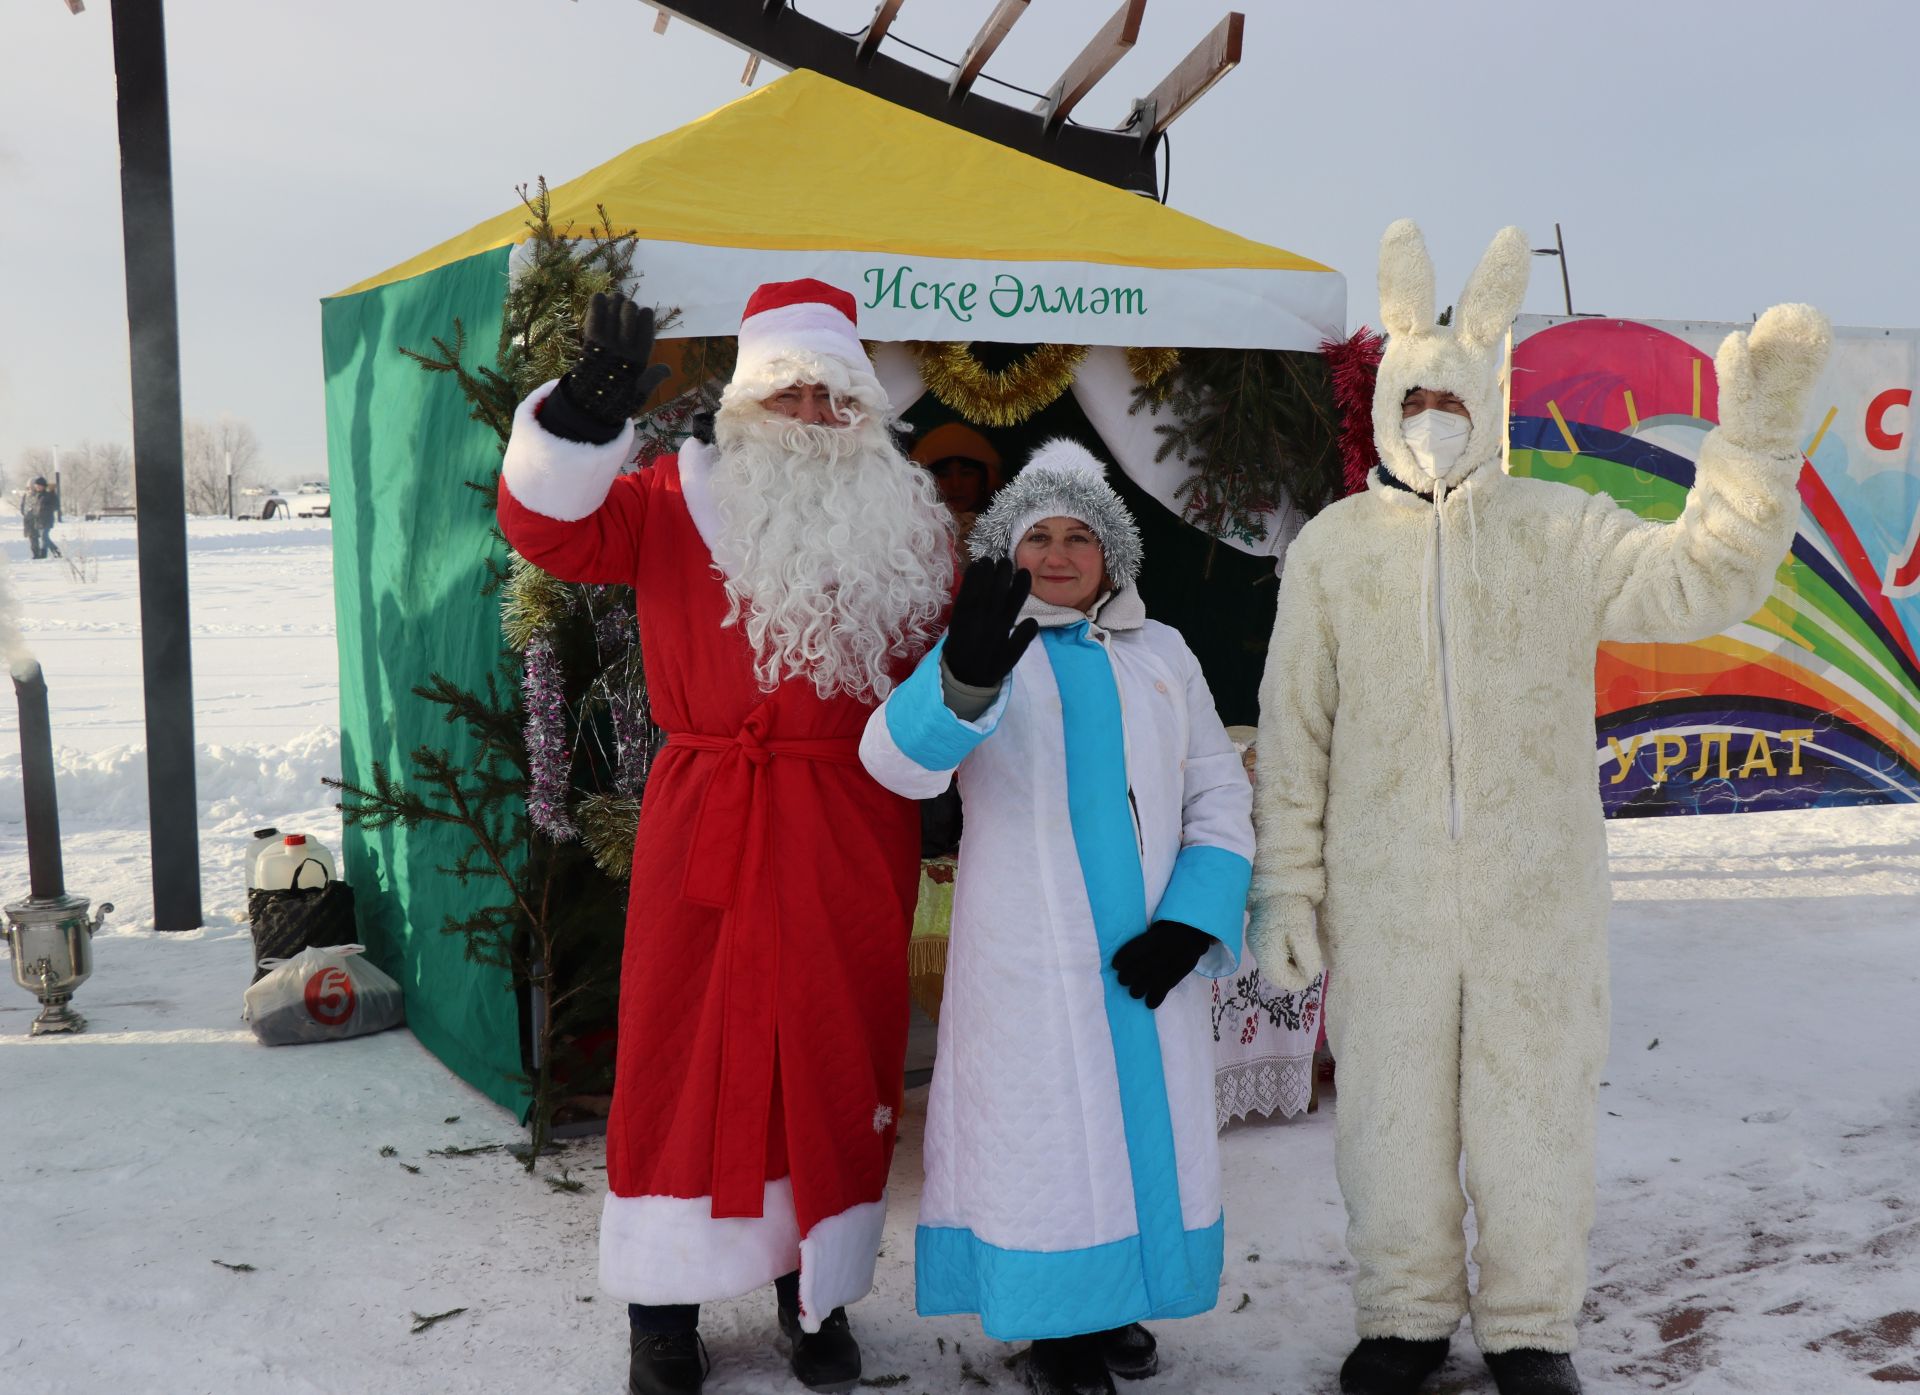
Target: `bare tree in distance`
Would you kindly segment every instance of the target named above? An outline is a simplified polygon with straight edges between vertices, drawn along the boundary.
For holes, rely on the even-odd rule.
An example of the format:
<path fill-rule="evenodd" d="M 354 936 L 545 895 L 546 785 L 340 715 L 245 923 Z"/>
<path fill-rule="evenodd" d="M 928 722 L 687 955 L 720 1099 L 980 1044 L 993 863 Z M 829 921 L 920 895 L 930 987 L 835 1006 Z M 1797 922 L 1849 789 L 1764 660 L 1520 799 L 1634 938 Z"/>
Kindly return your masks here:
<path fill-rule="evenodd" d="M 60 453 L 59 477 L 62 510 L 68 514 L 97 513 L 108 508 L 126 507 L 132 503 L 132 452 L 125 443 L 117 441 L 96 442 L 85 441 Z M 48 467 L 34 471 L 53 479 L 50 453 Z"/>
<path fill-rule="evenodd" d="M 235 491 L 250 483 L 262 455 L 258 437 L 248 422 L 228 414 L 212 422 L 191 419 L 185 423 L 183 440 L 187 509 L 191 515 L 226 515 L 228 507 L 227 474 L 230 459 Z"/>

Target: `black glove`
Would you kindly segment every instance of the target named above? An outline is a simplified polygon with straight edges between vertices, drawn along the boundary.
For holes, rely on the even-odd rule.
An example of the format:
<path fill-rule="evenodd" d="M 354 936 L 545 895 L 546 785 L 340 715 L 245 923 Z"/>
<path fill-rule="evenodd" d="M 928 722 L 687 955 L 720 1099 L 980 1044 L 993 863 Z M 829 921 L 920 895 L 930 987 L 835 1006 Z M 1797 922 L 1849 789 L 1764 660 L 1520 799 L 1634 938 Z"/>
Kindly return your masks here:
<path fill-rule="evenodd" d="M 1176 921 L 1155 921 L 1145 932 L 1122 945 L 1114 954 L 1113 965 L 1119 982 L 1136 999 L 1143 999 L 1150 1009 L 1158 1009 L 1169 993 L 1195 968 L 1215 939 L 1199 929 Z"/>
<path fill-rule="evenodd" d="M 1002 684 L 1038 631 L 1038 621 L 1030 619 L 1014 624 L 1030 592 L 1031 574 L 1024 569 L 1016 571 L 1009 558 L 996 560 L 981 559 L 969 564 L 951 611 L 943 655 L 950 675 L 962 685 L 993 690 Z"/>
<path fill-rule="evenodd" d="M 582 356 L 540 408 L 540 424 L 558 437 L 594 445 L 615 440 L 622 428 L 672 370 L 666 365 L 649 365 L 655 334 L 655 313 L 620 294 L 596 293 L 591 300 L 583 330 Z"/>

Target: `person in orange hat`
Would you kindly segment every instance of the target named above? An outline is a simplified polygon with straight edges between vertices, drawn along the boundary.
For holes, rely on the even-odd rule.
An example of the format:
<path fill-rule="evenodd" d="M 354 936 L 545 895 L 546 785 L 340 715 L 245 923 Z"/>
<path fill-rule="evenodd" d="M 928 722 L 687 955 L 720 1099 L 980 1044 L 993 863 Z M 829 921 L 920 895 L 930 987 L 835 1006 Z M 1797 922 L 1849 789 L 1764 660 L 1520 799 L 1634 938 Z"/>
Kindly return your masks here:
<path fill-rule="evenodd" d="M 871 1290 L 902 1093 L 908 1012 L 907 948 L 918 883 L 919 821 L 915 803 L 883 789 L 861 766 L 857 749 L 868 716 L 936 639 L 953 589 L 953 526 L 930 477 L 903 457 L 888 431 L 889 403 L 858 336 L 853 296 L 813 279 L 762 286 L 749 301 L 712 435 L 631 474 L 635 415 L 667 370 L 651 366 L 653 315 L 621 296 L 595 296 L 578 365 L 519 406 L 499 481 L 498 520 L 512 547 L 561 580 L 633 586 L 654 718 L 669 736 L 647 784 L 632 865 L 600 1246 L 601 1287 L 629 1304 L 633 1395 L 692 1395 L 708 1373 L 697 1306 L 773 1284 L 792 1371 L 810 1389 L 847 1390 L 860 1378 L 861 1360 L 844 1308 Z"/>
<path fill-rule="evenodd" d="M 961 542 L 966 541 L 977 515 L 984 510 L 1002 482 L 1002 462 L 999 453 L 982 433 L 960 422 L 948 422 L 932 430 L 916 443 L 909 457 L 932 474 L 944 503 L 953 515 Z"/>

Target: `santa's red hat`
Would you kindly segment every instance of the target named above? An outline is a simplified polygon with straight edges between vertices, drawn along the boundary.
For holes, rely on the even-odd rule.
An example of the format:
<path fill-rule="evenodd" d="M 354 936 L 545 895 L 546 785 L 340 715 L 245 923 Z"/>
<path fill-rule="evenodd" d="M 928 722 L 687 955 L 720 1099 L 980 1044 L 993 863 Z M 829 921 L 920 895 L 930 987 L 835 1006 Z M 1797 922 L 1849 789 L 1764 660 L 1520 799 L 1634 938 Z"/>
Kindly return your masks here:
<path fill-rule="evenodd" d="M 739 331 L 737 364 L 726 394 L 727 401 L 748 397 L 759 400 L 795 383 L 820 383 L 839 397 L 850 397 L 872 410 L 885 411 L 885 395 L 857 331 L 857 306 L 852 294 L 815 278 L 760 285 L 747 302 Z"/>

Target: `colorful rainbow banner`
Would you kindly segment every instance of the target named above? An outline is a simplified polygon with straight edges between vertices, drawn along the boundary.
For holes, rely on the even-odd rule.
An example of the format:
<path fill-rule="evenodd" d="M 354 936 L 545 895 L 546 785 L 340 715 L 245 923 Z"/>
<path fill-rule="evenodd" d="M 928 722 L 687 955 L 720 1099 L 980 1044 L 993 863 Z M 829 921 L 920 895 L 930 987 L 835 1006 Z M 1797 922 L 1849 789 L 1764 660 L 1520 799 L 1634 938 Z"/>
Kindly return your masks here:
<path fill-rule="evenodd" d="M 1734 629 L 1694 644 L 1603 644 L 1597 665 L 1596 766 L 1607 814 L 1628 817 L 1920 801 L 1920 465 L 1912 400 L 1920 371 L 1920 332 L 1842 328 L 1805 423 L 1800 528 L 1764 607 Z M 1713 352 L 1732 325 L 1523 316 L 1513 331 L 1509 471 L 1601 492 L 1650 519 L 1672 520 L 1684 506 L 1700 444 L 1718 420 Z"/>

